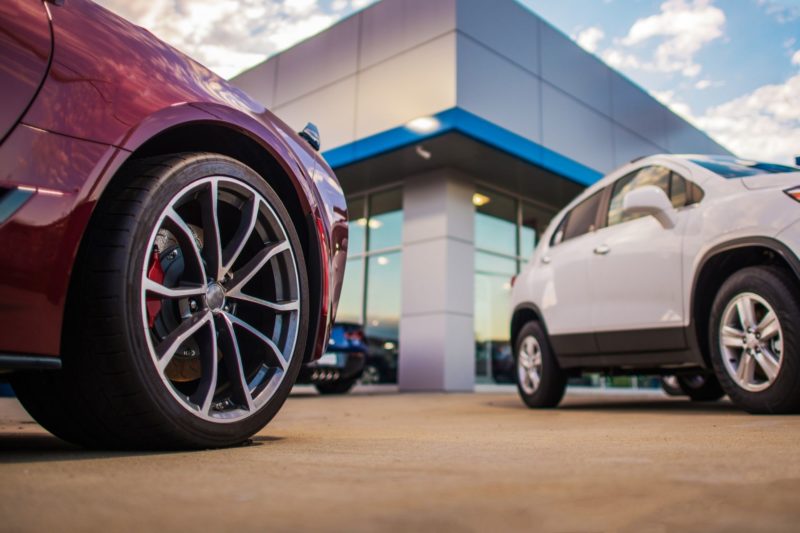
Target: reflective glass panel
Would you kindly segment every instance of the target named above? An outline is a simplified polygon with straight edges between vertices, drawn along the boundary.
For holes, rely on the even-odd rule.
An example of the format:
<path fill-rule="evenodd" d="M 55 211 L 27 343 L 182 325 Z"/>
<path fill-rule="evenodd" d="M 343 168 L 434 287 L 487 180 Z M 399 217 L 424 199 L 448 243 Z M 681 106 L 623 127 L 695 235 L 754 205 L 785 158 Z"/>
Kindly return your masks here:
<path fill-rule="evenodd" d="M 348 322 L 362 324 L 363 287 L 364 259 L 361 258 L 347 260 L 344 280 L 336 318 L 337 322 Z"/>
<path fill-rule="evenodd" d="M 401 306 L 401 252 L 393 252 L 369 257 L 368 264 L 368 272 L 365 331 L 368 337 L 372 337 L 379 341 L 392 341 L 396 344 L 399 337 L 398 335 Z"/>
<path fill-rule="evenodd" d="M 348 248 L 348 254 L 349 256 L 365 252 L 365 243 L 367 220 L 365 210 L 365 202 L 363 198 L 348 200 L 348 212 L 350 219 L 349 225 Z"/>
<path fill-rule="evenodd" d="M 399 247 L 402 243 L 402 225 L 403 221 L 402 204 L 402 190 L 397 188 L 392 190 L 376 194 L 370 198 L 370 216 L 367 224 L 369 231 L 369 250 L 372 251 L 395 247 Z"/>
<path fill-rule="evenodd" d="M 482 189 L 478 189 L 473 200 L 476 207 L 475 226 L 475 248 L 512 256 L 517 256 L 517 226 L 516 203 L 514 199 L 496 192 Z"/>
<path fill-rule="evenodd" d="M 493 377 L 496 382 L 505 382 L 513 380 L 513 362 L 509 342 L 510 301 L 511 289 L 510 277 L 516 272 L 516 261 L 476 252 L 476 266 L 474 300 L 476 356 L 476 376 L 481 377 Z"/>

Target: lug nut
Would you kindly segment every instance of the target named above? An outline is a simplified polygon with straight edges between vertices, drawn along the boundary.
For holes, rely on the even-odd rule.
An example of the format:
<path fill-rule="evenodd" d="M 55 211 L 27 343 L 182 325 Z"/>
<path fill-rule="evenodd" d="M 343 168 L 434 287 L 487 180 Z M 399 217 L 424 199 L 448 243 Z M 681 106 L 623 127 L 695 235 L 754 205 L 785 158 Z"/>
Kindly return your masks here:
<path fill-rule="evenodd" d="M 196 301 L 194 300 L 190 300 L 189 302 L 189 306 L 192 311 L 198 310 L 197 309 L 198 305 Z"/>

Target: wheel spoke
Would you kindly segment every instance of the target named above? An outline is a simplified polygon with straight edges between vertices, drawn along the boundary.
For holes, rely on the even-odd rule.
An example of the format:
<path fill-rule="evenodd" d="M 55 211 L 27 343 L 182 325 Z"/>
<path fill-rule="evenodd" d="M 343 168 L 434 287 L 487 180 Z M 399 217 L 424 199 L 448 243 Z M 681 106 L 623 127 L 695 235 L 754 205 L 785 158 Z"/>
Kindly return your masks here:
<path fill-rule="evenodd" d="M 201 363 L 203 371 L 201 381 L 194 395 L 192 396 L 191 401 L 200 407 L 202 413 L 208 415 L 211 408 L 216 391 L 218 380 L 218 351 L 216 327 L 215 329 L 213 321 L 208 329 L 209 333 L 204 346 L 201 345 Z"/>
<path fill-rule="evenodd" d="M 773 311 L 769 311 L 757 326 L 756 330 L 760 335 L 762 342 L 771 338 L 779 333 L 780 328 L 777 316 Z"/>
<path fill-rule="evenodd" d="M 195 278 L 198 283 L 206 283 L 206 273 L 203 264 L 202 256 L 197 244 L 194 232 L 189 227 L 183 219 L 173 208 L 169 208 L 166 213 L 166 217 L 164 220 L 165 227 L 172 232 L 183 251 L 185 273 Z"/>
<path fill-rule="evenodd" d="M 755 326 L 756 324 L 754 304 L 752 299 L 748 296 L 741 296 L 737 302 L 737 311 L 743 329 L 747 329 Z"/>
<path fill-rule="evenodd" d="M 165 299 L 177 299 L 186 298 L 194 296 L 204 296 L 206 292 L 206 287 L 182 287 L 170 288 L 145 277 L 144 282 L 146 292 L 159 296 Z"/>
<path fill-rule="evenodd" d="M 238 401 L 246 407 L 251 412 L 255 410 L 253 399 L 245 376 L 237 337 L 233 325 L 228 315 L 222 314 L 220 319 L 222 323 L 220 343 L 225 354 L 223 358 L 231 384 Z"/>
<path fill-rule="evenodd" d="M 231 240 L 222 252 L 223 274 L 228 273 L 238 258 L 247 242 L 252 234 L 257 221 L 260 204 L 260 199 L 253 195 L 243 209 L 240 223 L 234 235 Z"/>
<path fill-rule="evenodd" d="M 769 382 L 772 383 L 777 378 L 779 371 L 779 364 L 775 357 L 768 351 L 762 351 L 760 352 L 756 352 L 753 357 L 754 357 L 758 364 L 767 376 Z"/>
<path fill-rule="evenodd" d="M 755 361 L 749 352 L 744 351 L 740 360 L 737 372 L 737 377 L 740 382 L 744 384 L 751 384 L 754 378 Z"/>
<path fill-rule="evenodd" d="M 730 326 L 724 326 L 721 338 L 722 344 L 727 347 L 733 348 L 737 348 L 741 349 L 743 345 L 742 340 L 745 335 L 742 331 L 737 329 Z"/>
<path fill-rule="evenodd" d="M 218 179 L 212 179 L 209 183 L 208 191 L 201 198 L 202 223 L 203 229 L 203 248 L 202 253 L 207 265 L 208 273 L 216 280 L 221 280 L 223 274 L 221 240 L 220 235 L 218 208 Z"/>
<path fill-rule="evenodd" d="M 180 345 L 195 334 L 199 329 L 211 320 L 211 312 L 195 315 L 184 321 L 155 347 L 156 355 L 158 359 L 158 369 L 162 374 L 171 361 Z"/>
<path fill-rule="evenodd" d="M 281 369 L 285 371 L 288 363 L 284 355 L 273 341 L 273 340 L 248 323 L 228 313 L 224 313 L 226 320 L 229 320 L 234 325 L 242 328 L 266 345 L 273 354 Z"/>
<path fill-rule="evenodd" d="M 280 302 L 271 302 L 244 294 L 240 292 L 236 292 L 235 294 L 228 293 L 227 297 L 231 299 L 251 303 L 257 305 L 279 312 L 286 312 L 297 311 L 299 308 L 299 300 L 291 300 Z"/>
<path fill-rule="evenodd" d="M 243 288 L 273 257 L 282 252 L 290 249 L 289 241 L 282 241 L 280 242 L 267 245 L 240 269 L 234 273 L 234 284 L 228 288 L 227 293 L 232 296 L 240 294 Z"/>

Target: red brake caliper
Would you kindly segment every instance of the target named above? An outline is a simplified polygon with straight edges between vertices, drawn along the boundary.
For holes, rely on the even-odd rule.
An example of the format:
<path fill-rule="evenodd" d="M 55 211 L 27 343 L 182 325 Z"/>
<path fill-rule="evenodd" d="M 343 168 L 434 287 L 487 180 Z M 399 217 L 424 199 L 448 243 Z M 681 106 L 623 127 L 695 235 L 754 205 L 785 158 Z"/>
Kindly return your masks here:
<path fill-rule="evenodd" d="M 164 280 L 164 272 L 160 262 L 158 248 L 154 247 L 152 254 L 151 262 L 146 276 L 151 280 L 157 283 L 162 284 Z M 148 316 L 149 327 L 153 328 L 155 319 L 160 312 L 162 307 L 161 299 L 157 297 L 146 297 L 146 305 Z"/>

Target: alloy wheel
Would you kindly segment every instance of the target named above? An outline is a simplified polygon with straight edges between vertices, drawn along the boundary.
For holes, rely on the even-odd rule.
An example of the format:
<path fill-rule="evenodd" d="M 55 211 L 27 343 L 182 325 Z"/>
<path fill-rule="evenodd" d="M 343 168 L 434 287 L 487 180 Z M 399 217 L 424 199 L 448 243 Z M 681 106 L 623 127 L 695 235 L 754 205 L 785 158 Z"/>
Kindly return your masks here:
<path fill-rule="evenodd" d="M 265 197 L 243 182 L 225 177 L 209 177 L 192 182 L 178 192 L 160 214 L 149 240 L 141 280 L 142 324 L 150 356 L 163 383 L 182 406 L 199 418 L 214 422 L 236 422 L 253 415 L 270 400 L 286 375 L 296 347 L 300 312 L 298 263 L 284 226 Z"/>
<path fill-rule="evenodd" d="M 741 388 L 751 392 L 758 392 L 769 388 L 778 377 L 784 357 L 783 350 L 783 333 L 779 319 L 774 310 L 765 299 L 754 293 L 747 292 L 736 295 L 728 304 L 723 312 L 719 335 L 719 344 L 725 369 L 734 382 Z"/>
<path fill-rule="evenodd" d="M 539 387 L 541 382 L 542 370 L 542 353 L 539 341 L 534 336 L 530 335 L 524 338 L 520 344 L 519 352 L 517 356 L 517 367 L 519 382 L 523 390 L 528 394 L 534 394 Z"/>

